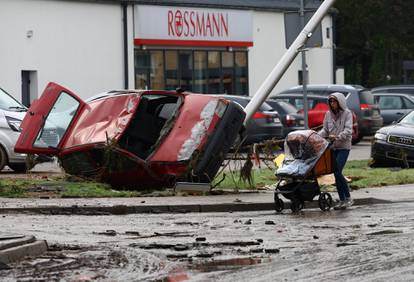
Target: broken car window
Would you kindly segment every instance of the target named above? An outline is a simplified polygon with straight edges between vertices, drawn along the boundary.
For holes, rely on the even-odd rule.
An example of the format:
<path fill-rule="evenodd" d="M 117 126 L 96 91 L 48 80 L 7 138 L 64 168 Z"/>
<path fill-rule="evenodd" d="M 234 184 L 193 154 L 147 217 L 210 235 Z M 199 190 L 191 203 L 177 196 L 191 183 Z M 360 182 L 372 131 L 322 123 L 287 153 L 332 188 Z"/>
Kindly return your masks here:
<path fill-rule="evenodd" d="M 34 144 L 34 147 L 46 148 L 51 147 L 57 147 L 59 143 L 69 126 L 78 108 L 80 103 L 73 97 L 67 93 L 61 92 L 60 96 L 59 96 L 48 115 L 44 123 L 43 127 L 40 131 L 38 135 Z"/>

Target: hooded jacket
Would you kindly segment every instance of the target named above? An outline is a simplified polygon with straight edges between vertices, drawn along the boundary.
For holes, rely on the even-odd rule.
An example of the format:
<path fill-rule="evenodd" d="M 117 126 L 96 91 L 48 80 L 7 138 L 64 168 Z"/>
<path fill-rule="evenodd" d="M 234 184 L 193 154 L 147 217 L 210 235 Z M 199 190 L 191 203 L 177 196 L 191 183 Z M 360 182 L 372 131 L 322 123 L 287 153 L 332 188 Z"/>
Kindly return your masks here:
<path fill-rule="evenodd" d="M 336 139 L 333 144 L 334 149 L 351 149 L 352 139 L 352 112 L 348 109 L 345 97 L 342 93 L 336 92 L 328 95 L 328 101 L 332 98 L 337 100 L 340 108 L 336 115 L 332 110 L 329 104 L 330 111 L 326 112 L 323 123 L 323 128 L 318 132 L 321 136 L 326 138 L 330 135 L 335 135 Z"/>

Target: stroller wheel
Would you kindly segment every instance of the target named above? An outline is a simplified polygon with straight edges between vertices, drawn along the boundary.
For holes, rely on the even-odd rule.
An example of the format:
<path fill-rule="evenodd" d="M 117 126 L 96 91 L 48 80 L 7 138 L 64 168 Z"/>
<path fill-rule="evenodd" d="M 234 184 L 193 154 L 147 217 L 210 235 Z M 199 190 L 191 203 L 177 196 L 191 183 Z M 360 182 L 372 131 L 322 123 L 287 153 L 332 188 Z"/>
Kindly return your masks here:
<path fill-rule="evenodd" d="M 284 208 L 284 203 L 282 199 L 280 199 L 275 193 L 274 201 L 274 205 L 276 212 L 281 212 Z"/>
<path fill-rule="evenodd" d="M 291 201 L 291 205 L 290 207 L 293 213 L 298 212 L 304 208 L 304 201 L 297 199 L 292 199 Z"/>
<path fill-rule="evenodd" d="M 320 194 L 319 197 L 318 201 L 320 209 L 323 211 L 329 211 L 333 204 L 332 196 L 328 193 L 323 192 L 323 193 Z"/>

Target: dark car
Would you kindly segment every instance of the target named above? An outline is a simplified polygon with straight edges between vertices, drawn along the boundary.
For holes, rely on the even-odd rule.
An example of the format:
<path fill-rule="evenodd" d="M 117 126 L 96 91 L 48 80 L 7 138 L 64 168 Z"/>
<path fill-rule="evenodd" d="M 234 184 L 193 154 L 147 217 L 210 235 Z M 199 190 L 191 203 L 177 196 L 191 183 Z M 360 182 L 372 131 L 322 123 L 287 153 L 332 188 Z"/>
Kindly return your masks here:
<path fill-rule="evenodd" d="M 412 111 L 395 124 L 384 127 L 376 132 L 371 148 L 371 154 L 372 162 L 371 166 L 376 167 L 393 167 L 397 166 L 404 167 L 414 167 L 414 111 Z"/>
<path fill-rule="evenodd" d="M 402 93 L 407 94 L 414 95 L 414 85 L 411 85 L 407 84 L 405 85 L 389 85 L 376 87 L 371 89 L 371 92 L 374 93 Z"/>
<path fill-rule="evenodd" d="M 28 153 L 44 153 L 56 155 L 67 173 L 109 183 L 116 187 L 126 187 L 134 189 L 143 189 L 159 187 L 172 187 L 177 181 L 210 182 L 218 171 L 226 154 L 232 146 L 242 127 L 245 115 L 243 108 L 238 104 L 216 96 L 169 91 L 127 90 L 107 92 L 85 102 L 72 92 L 55 83 L 49 83 L 41 97 L 33 102 L 21 125 L 22 131 L 15 147 L 15 152 Z"/>
<path fill-rule="evenodd" d="M 248 144 L 257 143 L 267 140 L 274 139 L 284 139 L 283 130 L 283 126 L 280 120 L 279 115 L 270 105 L 264 102 L 259 108 L 248 123 L 246 127 L 246 131 L 245 138 L 243 144 L 248 145 Z M 236 102 L 245 108 L 249 102 L 250 102 L 251 98 L 247 96 L 229 95 L 219 95 L 227 99 Z"/>
<path fill-rule="evenodd" d="M 310 129 L 318 130 L 322 127 L 325 114 L 329 109 L 327 98 L 327 96 L 308 94 L 308 125 Z M 291 104 L 296 106 L 299 114 L 303 115 L 303 107 L 304 105 L 303 100 L 303 96 L 296 93 L 290 93 L 288 94 L 279 94 L 269 99 L 274 101 L 281 102 L 287 102 Z M 352 143 L 355 144 L 359 142 L 358 125 L 357 118 L 354 112 L 353 114 L 353 122 Z"/>
<path fill-rule="evenodd" d="M 278 101 L 269 99 L 265 102 L 278 112 L 281 121 L 283 126 L 283 132 L 282 136 L 285 137 L 292 131 L 304 129 L 304 117 L 303 113 L 299 113 L 297 108 L 293 105 L 285 101 Z"/>
<path fill-rule="evenodd" d="M 339 92 L 344 94 L 346 98 L 348 108 L 356 114 L 358 123 L 358 141 L 361 140 L 363 136 L 372 136 L 382 126 L 383 122 L 380 112 L 379 106 L 375 103 L 374 98 L 370 90 L 358 85 L 348 85 L 326 84 L 318 85 L 308 85 L 308 93 L 327 97 L 334 92 Z M 303 96 L 303 86 L 295 86 L 280 93 L 282 94 L 295 94 L 299 96 Z M 278 94 L 272 97 L 277 96 Z"/>
<path fill-rule="evenodd" d="M 414 109 L 414 95 L 398 93 L 387 93 L 377 92 L 373 94 L 375 98 L 375 102 L 379 105 L 381 111 L 381 115 L 383 118 L 383 124 L 388 125 L 394 122 L 399 120 L 403 116 L 409 112 Z"/>

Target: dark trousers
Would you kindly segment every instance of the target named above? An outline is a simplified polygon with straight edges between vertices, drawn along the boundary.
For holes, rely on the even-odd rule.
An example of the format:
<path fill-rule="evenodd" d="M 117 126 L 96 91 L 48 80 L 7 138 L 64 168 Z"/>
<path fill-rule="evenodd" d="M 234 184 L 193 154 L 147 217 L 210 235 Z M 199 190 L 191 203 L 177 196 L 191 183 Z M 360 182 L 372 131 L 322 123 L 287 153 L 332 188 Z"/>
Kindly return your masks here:
<path fill-rule="evenodd" d="M 342 173 L 342 171 L 345 165 L 349 155 L 350 150 L 346 149 L 335 149 L 334 151 L 333 149 L 333 154 L 335 162 L 334 171 L 335 181 L 338 194 L 341 201 L 345 200 L 346 198 L 350 198 L 350 194 L 348 185 L 346 180 Z"/>

